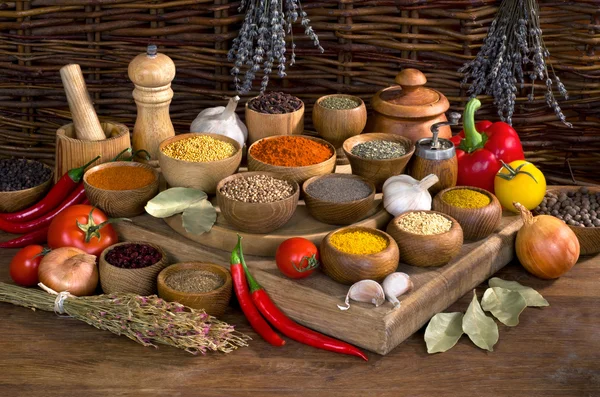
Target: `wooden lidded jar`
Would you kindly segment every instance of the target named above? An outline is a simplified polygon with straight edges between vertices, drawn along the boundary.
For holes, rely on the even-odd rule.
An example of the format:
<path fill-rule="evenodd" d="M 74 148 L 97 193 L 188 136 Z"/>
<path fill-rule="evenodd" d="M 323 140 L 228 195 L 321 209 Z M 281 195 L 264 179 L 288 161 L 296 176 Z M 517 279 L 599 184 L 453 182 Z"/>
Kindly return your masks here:
<path fill-rule="evenodd" d="M 452 141 L 444 138 L 439 138 L 439 129 L 458 124 L 461 114 L 453 112 L 449 115 L 451 121 L 436 123 L 431 126 L 431 131 L 433 137 L 419 139 L 415 146 L 415 153 L 411 161 L 409 168 L 409 174 L 415 179 L 420 180 L 431 174 L 435 174 L 439 180 L 436 184 L 428 189 L 433 198 L 440 191 L 447 188 L 456 186 L 458 170 L 458 164 L 455 147 Z"/>
<path fill-rule="evenodd" d="M 395 133 L 407 137 L 415 143 L 419 139 L 431 136 L 430 127 L 435 123 L 447 121 L 445 114 L 449 107 L 449 101 L 442 93 L 434 89 L 424 87 L 427 82 L 425 75 L 417 69 L 408 68 L 403 70 L 396 76 L 395 81 L 400 86 L 393 86 L 382 90 L 375 94 L 371 100 L 371 104 L 374 111 L 367 124 L 366 132 L 372 132 Z M 451 129 L 446 126 L 439 130 L 439 137 L 447 139 L 451 137 Z"/>
<path fill-rule="evenodd" d="M 174 128 L 169 115 L 169 107 L 173 94 L 171 83 L 175 76 L 175 65 L 171 58 L 157 52 L 157 46 L 150 44 L 146 53 L 138 54 L 130 63 L 128 69 L 128 76 L 135 86 L 133 97 L 137 106 L 137 115 L 132 138 L 134 151 L 142 149 L 148 151 L 153 162 L 157 161 L 159 144 L 164 140 L 175 135 Z"/>

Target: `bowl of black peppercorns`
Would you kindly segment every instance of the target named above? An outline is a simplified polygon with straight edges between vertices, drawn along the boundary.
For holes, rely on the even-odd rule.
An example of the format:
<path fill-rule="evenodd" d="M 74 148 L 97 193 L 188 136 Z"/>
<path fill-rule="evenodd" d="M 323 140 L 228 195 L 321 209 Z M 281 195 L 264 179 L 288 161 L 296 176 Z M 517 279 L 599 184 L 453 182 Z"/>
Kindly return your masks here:
<path fill-rule="evenodd" d="M 533 212 L 537 215 L 550 215 L 562 220 L 571 228 L 578 238 L 580 245 L 580 255 L 591 255 L 600 253 L 600 187 L 585 187 L 574 186 L 554 187 L 550 186 L 542 202 Z"/>
<path fill-rule="evenodd" d="M 0 212 L 15 212 L 30 206 L 41 199 L 50 187 L 53 173 L 52 168 L 39 161 L 33 160 L 11 158 L 9 159 L 0 159 Z"/>

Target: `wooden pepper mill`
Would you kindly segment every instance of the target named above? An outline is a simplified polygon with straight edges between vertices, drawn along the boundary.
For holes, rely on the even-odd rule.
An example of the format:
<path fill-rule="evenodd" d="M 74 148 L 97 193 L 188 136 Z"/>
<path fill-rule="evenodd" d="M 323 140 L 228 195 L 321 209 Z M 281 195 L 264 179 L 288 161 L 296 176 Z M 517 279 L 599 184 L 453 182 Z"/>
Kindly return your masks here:
<path fill-rule="evenodd" d="M 173 96 L 173 92 L 171 88 L 171 83 L 175 76 L 175 65 L 171 58 L 163 54 L 158 54 L 156 44 L 147 46 L 147 52 L 136 56 L 130 63 L 128 69 L 128 76 L 135 86 L 133 97 L 137 106 L 137 115 L 132 138 L 134 151 L 144 149 L 151 155 L 151 164 L 157 164 L 159 145 L 162 141 L 175 135 L 174 128 L 169 115 L 169 106 Z"/>
<path fill-rule="evenodd" d="M 436 123 L 431 126 L 432 138 L 423 138 L 418 140 L 416 144 L 415 154 L 411 162 L 410 171 L 410 175 L 419 181 L 429 174 L 437 174 L 439 181 L 429 189 L 432 196 L 434 196 L 440 191 L 449 187 L 455 186 L 457 181 L 458 165 L 455 148 L 454 144 L 449 139 L 439 138 L 439 128 L 444 126 L 457 125 L 461 115 L 453 111 L 449 116 L 450 121 Z"/>

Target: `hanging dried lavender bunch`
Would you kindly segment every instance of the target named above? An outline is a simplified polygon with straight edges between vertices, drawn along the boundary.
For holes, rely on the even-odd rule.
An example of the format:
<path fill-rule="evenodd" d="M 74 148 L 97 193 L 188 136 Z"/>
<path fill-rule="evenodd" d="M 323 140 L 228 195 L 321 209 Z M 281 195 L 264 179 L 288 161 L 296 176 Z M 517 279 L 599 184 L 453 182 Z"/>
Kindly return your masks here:
<path fill-rule="evenodd" d="M 551 65 L 553 80 L 550 76 L 546 60 L 550 55 L 543 40 L 539 19 L 539 8 L 536 0 L 504 0 L 501 4 L 496 16 L 489 29 L 488 34 L 480 50 L 475 59 L 465 64 L 459 71 L 465 73 L 463 84 L 472 79 L 472 84 L 468 91 L 473 98 L 482 93 L 493 96 L 501 120 L 512 124 L 518 82 L 520 88 L 524 87 L 525 75 L 531 80 L 531 92 L 528 96 L 529 101 L 533 101 L 534 95 L 534 84 L 537 79 L 544 82 L 546 86 L 545 98 L 548 106 L 552 108 L 557 116 L 566 126 L 573 127 L 567 121 L 553 93 L 554 82 L 561 96 L 568 100 L 568 94 L 566 88 L 555 73 Z M 523 65 L 531 64 L 528 71 L 523 71 Z"/>
<path fill-rule="evenodd" d="M 293 40 L 292 25 L 300 16 L 305 35 L 309 37 L 320 51 L 325 52 L 320 45 L 318 37 L 309 24 L 310 22 L 302 8 L 300 0 L 242 0 L 238 11 L 246 10 L 245 18 L 238 37 L 234 39 L 228 54 L 229 61 L 235 61 L 231 72 L 237 90 L 241 95 L 251 90 L 256 73 L 262 70 L 264 74 L 261 84 L 261 92 L 265 91 L 274 66 L 277 64 L 278 74 L 282 78 L 286 76 L 285 72 L 287 60 L 286 55 L 286 33 L 291 35 L 292 49 L 291 58 L 289 62 L 290 67 L 295 63 L 295 45 Z M 240 78 L 240 72 L 244 75 L 243 82 Z"/>

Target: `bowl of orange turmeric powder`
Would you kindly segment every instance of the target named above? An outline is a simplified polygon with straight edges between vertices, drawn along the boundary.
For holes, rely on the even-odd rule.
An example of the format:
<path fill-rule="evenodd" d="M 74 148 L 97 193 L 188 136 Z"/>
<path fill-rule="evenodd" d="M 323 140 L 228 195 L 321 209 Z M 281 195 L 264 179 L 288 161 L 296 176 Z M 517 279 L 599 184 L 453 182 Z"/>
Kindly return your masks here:
<path fill-rule="evenodd" d="M 92 205 L 101 209 L 110 217 L 129 217 L 143 214 L 146 203 L 158 193 L 159 183 L 159 176 L 157 171 L 149 165 L 135 162 L 122 161 L 101 164 L 89 169 L 85 174 L 83 179 L 86 195 Z"/>
<path fill-rule="evenodd" d="M 323 175 L 334 172 L 336 161 L 335 148 L 328 142 L 322 139 L 308 136 L 294 135 L 287 135 L 283 136 L 274 136 L 261 139 L 252 144 L 248 150 L 248 170 L 272 172 L 284 179 L 291 180 L 301 184 L 306 180 L 314 176 Z"/>

